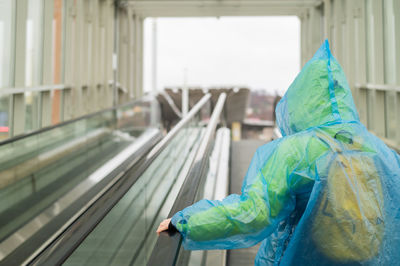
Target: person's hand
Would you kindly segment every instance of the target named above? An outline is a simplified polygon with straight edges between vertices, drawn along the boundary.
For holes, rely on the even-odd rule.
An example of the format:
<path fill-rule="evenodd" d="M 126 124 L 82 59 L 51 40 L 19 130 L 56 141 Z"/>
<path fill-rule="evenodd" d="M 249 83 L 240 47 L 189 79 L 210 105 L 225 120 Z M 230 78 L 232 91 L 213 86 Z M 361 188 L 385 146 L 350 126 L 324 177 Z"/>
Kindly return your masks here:
<path fill-rule="evenodd" d="M 168 230 L 169 225 L 171 220 L 171 218 L 167 219 L 165 219 L 165 220 L 161 222 L 157 230 L 157 232 L 158 236 L 161 232 Z"/>

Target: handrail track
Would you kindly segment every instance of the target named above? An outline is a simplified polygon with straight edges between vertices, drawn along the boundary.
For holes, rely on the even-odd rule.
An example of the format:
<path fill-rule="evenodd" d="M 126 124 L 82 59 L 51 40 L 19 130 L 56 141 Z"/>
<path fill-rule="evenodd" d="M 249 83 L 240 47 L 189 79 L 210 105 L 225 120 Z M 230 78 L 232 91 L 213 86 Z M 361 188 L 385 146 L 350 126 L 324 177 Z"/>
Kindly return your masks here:
<path fill-rule="evenodd" d="M 210 153 L 214 134 L 226 100 L 226 93 L 222 93 L 219 97 L 202 140 L 194 161 L 187 177 L 183 184 L 181 189 L 168 216 L 170 217 L 178 211 L 192 204 L 195 200 L 197 192 L 205 174 L 208 157 Z M 177 233 L 170 235 L 165 232 L 160 234 L 147 265 L 150 266 L 168 266 L 175 265 L 178 259 L 182 240 L 181 234 Z"/>
<path fill-rule="evenodd" d="M 24 264 L 43 265 L 58 265 L 64 262 L 96 226 L 118 202 L 139 178 L 173 138 L 183 127 L 189 123 L 192 119 L 211 98 L 211 94 L 206 94 L 178 124 L 145 156 L 133 167 L 127 171 L 120 174 L 121 176 L 115 184 L 106 191 L 81 215 L 56 239 L 51 243 L 37 256 L 24 261 Z"/>

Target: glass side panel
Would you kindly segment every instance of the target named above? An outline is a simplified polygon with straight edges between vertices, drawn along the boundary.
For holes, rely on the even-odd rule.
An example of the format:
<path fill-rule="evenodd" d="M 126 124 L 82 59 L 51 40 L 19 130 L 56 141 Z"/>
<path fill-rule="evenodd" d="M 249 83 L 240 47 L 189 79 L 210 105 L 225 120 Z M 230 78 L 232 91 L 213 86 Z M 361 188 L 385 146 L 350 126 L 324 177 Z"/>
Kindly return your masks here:
<path fill-rule="evenodd" d="M 153 162 L 138 180 L 118 203 L 68 259 L 64 265 L 145 265 L 157 240 L 156 229 L 158 225 L 168 214 L 174 202 L 187 173 L 203 132 L 202 128 L 191 126 L 180 132 L 159 156 Z"/>
<path fill-rule="evenodd" d="M 1 141 L 8 138 L 9 136 L 9 110 L 10 106 L 9 104 L 10 98 L 5 96 L 4 97 L 0 97 L 0 141 Z"/>
<path fill-rule="evenodd" d="M 27 133 L 34 130 L 39 128 L 38 121 L 39 123 L 39 96 L 37 92 L 25 92 L 24 95 L 25 95 L 24 100 L 25 98 L 25 133 Z"/>
<path fill-rule="evenodd" d="M 116 127 L 120 130 L 134 136 L 144 128 L 148 127 L 152 125 L 151 116 L 152 110 L 154 113 L 157 109 L 150 101 L 139 105 L 131 105 L 125 106 L 119 109 L 116 115 L 117 117 L 117 123 Z"/>

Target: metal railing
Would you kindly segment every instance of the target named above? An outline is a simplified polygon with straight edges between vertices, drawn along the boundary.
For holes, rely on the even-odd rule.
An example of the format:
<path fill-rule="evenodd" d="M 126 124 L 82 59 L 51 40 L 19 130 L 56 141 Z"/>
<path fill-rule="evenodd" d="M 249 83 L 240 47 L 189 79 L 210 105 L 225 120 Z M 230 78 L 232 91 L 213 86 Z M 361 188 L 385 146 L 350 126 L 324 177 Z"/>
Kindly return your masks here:
<path fill-rule="evenodd" d="M 114 107 L 112 107 L 106 108 L 101 110 L 72 119 L 53 125 L 48 126 L 26 133 L 22 134 L 0 141 L 0 146 L 17 141 L 23 139 L 52 130 L 56 128 L 62 127 L 66 125 L 74 123 L 78 121 L 87 119 L 93 117 L 94 117 L 102 113 L 107 112 L 113 111 L 138 103 L 144 99 L 137 99 Z"/>
<path fill-rule="evenodd" d="M 0 98 L 9 97 L 8 124 L 8 133 L 9 137 L 12 137 L 21 133 L 22 132 L 16 132 L 16 127 L 20 128 L 23 127 L 23 132 L 25 132 L 25 120 L 15 116 L 21 112 L 17 110 L 24 110 L 25 101 L 25 97 L 29 97 L 33 93 L 38 93 L 38 99 L 37 106 L 33 107 L 37 110 L 33 123 L 38 124 L 34 127 L 41 128 L 43 124 L 49 124 L 51 119 L 52 109 L 51 111 L 52 106 L 50 98 L 50 92 L 60 91 L 59 120 L 64 121 L 65 112 L 64 110 L 67 105 L 66 101 L 71 97 L 67 97 L 71 94 L 72 87 L 70 85 L 62 84 L 55 84 L 53 85 L 46 85 L 30 87 L 4 88 L 0 90 Z M 21 97 L 23 97 L 23 106 L 21 106 Z M 45 121 L 45 117 L 47 117 L 47 121 Z M 28 115 L 32 115 L 30 112 Z M 25 117 L 28 114 L 24 114 Z"/>
<path fill-rule="evenodd" d="M 74 110 L 72 107 L 74 101 L 72 91 L 80 88 L 83 92 L 82 97 L 89 97 L 88 90 L 89 87 L 96 88 L 93 93 L 104 93 L 108 90 L 109 84 L 98 83 L 90 86 L 86 84 L 76 87 L 70 84 L 61 84 L 43 85 L 30 87 L 0 88 L 0 98 L 8 100 L 8 110 L 1 110 L 7 113 L 8 119 L 8 125 L 3 125 L 8 130 L 2 134 L 6 133 L 8 138 L 25 134 L 38 129 L 63 122 L 75 117 L 105 108 L 112 105 L 106 103 L 106 100 L 98 101 L 94 101 L 89 104 L 85 104 L 82 108 L 77 103 Z M 29 97 L 34 97 L 31 104 L 35 112 L 26 112 L 25 107 Z M 59 103 L 56 109 L 53 105 L 52 97 L 53 93 L 59 93 Z M 25 121 L 27 116 L 31 116 L 32 122 L 32 128 L 26 128 Z M 127 90 L 120 86 L 120 90 L 126 94 Z M 104 92 L 98 92 L 100 88 L 104 88 Z M 82 109 L 80 112 L 77 112 L 77 107 Z M 87 102 L 88 99 L 83 99 Z"/>
<path fill-rule="evenodd" d="M 46 85 L 34 87 L 13 88 L 5 88 L 0 90 L 0 97 L 7 96 L 7 95 L 22 94 L 28 92 L 48 92 L 56 90 L 66 90 L 71 89 L 71 86 L 63 84 L 56 84 L 54 85 Z"/>
<path fill-rule="evenodd" d="M 356 84 L 355 87 L 359 89 L 379 90 L 386 91 L 396 91 L 400 92 L 400 86 L 391 85 L 385 84 L 372 84 L 368 83 L 366 84 Z"/>
<path fill-rule="evenodd" d="M 181 189 L 169 213 L 168 217 L 170 217 L 177 212 L 190 205 L 194 202 L 201 182 L 203 181 L 205 174 L 206 167 L 212 144 L 214 134 L 226 100 L 226 93 L 222 93 L 219 98 L 212 114 L 210 120 L 191 168 L 187 177 L 183 184 Z M 168 233 L 161 233 L 152 252 L 151 256 L 148 262 L 148 265 L 153 266 L 161 266 L 163 265 L 168 266 L 175 265 L 179 256 L 179 253 L 181 246 L 182 239 L 179 233 L 168 235 Z"/>
<path fill-rule="evenodd" d="M 400 106 L 400 86 L 396 85 L 382 84 L 375 84 L 367 83 L 365 84 L 355 84 L 355 88 L 358 92 L 358 97 L 357 101 L 362 121 L 368 129 L 384 141 L 390 147 L 398 151 L 400 150 L 400 112 L 399 114 Z"/>

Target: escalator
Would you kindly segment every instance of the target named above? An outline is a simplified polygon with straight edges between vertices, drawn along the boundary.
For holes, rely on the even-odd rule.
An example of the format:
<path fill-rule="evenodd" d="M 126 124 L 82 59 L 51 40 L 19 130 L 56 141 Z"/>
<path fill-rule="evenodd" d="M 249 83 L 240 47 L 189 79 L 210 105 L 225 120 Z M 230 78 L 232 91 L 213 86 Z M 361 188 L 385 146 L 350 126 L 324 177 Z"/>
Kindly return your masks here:
<path fill-rule="evenodd" d="M 159 223 L 180 205 L 187 204 L 201 196 L 198 188 L 204 187 L 209 160 L 208 160 L 214 141 L 215 130 L 222 111 L 226 95 L 222 95 L 220 103 L 215 109 L 207 127 L 197 118 L 202 106 L 209 101 L 211 95 L 205 95 L 192 109 L 145 157 L 137 167 L 133 167 L 130 171 L 85 213 L 63 235 L 32 261 L 32 264 L 43 265 L 53 265 L 63 263 L 67 265 L 144 265 L 148 263 L 157 244 L 158 239 L 155 231 Z M 229 133 L 224 136 L 229 139 Z"/>
<path fill-rule="evenodd" d="M 248 140 L 243 140 L 232 142 L 231 158 L 230 171 L 230 183 L 229 190 L 230 194 L 240 194 L 242 184 L 251 160 L 257 149 L 257 148 L 266 143 L 260 140 L 246 139 Z M 227 265 L 232 266 L 250 265 L 254 265 L 254 260 L 260 244 L 247 248 L 231 250 L 228 250 L 227 255 Z"/>
<path fill-rule="evenodd" d="M 122 173 L 131 167 L 153 147 L 161 138 L 161 133 L 156 121 L 150 121 L 151 99 L 144 99 L 106 110 L 22 136 L 17 137 L 0 143 L 0 199 L 2 203 L 0 207 L 0 265 L 16 265 L 26 263 L 40 252 L 66 228 L 72 223 L 74 219 L 87 209 L 93 199 L 100 196 L 107 188 L 117 181 Z"/>
<path fill-rule="evenodd" d="M 191 163 L 199 145 L 199 140 L 204 133 L 204 129 L 197 127 L 190 127 L 182 130 L 146 170 L 117 204 L 112 209 L 65 262 L 65 265 L 144 265 L 156 240 L 155 231 L 160 221 L 166 217 L 186 176 Z"/>
<path fill-rule="evenodd" d="M 169 236 L 161 236 L 156 245 L 153 249 L 151 257 L 147 264 L 149 266 L 162 265 L 166 266 L 170 265 L 191 266 L 219 266 L 254 265 L 254 260 L 260 244 L 249 248 L 226 250 L 188 251 L 183 249 L 179 241 L 180 234 Z M 230 140 L 230 133 L 228 129 L 226 140 L 224 145 L 221 141 L 222 149 L 226 154 L 225 167 L 222 167 L 227 173 L 226 191 L 217 197 L 208 191 L 212 190 L 207 184 L 212 175 L 209 170 L 204 186 L 200 185 L 195 201 L 199 200 L 203 198 L 220 200 L 230 194 L 240 194 L 242 184 L 251 160 L 258 147 L 259 147 L 267 142 L 261 140 L 249 139 L 232 142 Z M 218 147 L 218 131 L 213 153 Z M 221 186 L 216 185 L 215 191 L 221 190 Z M 215 176 L 215 180 L 221 180 L 221 176 Z M 217 160 L 211 156 L 210 163 Z M 173 209 L 168 217 L 176 211 Z M 177 201 L 183 199 L 178 196 Z"/>
<path fill-rule="evenodd" d="M 221 95 L 207 124 L 200 117 L 202 108 L 210 101 L 211 95 L 207 93 L 191 110 L 188 115 L 183 118 L 162 139 L 160 130 L 154 126 L 133 127 L 127 120 L 108 122 L 98 119 L 100 126 L 90 126 L 91 130 L 77 133 L 77 125 L 68 131 L 57 128 L 59 137 L 43 143 L 51 142 L 53 146 L 34 151 L 24 160 L 19 161 L 19 165 L 33 159 L 40 162 L 36 157 L 47 158 L 43 153 L 62 154 L 34 172 L 35 183 L 42 176 L 37 173 L 45 173 L 53 178 L 44 185 L 33 188 L 32 176 L 21 178 L 6 189 L 13 186 L 21 191 L 29 187 L 31 193 L 15 204 L 11 204 L 0 214 L 2 227 L 0 229 L 4 236 L 0 245 L 1 265 L 144 265 L 226 265 L 228 256 L 226 251 L 200 251 L 190 252 L 182 249 L 180 233 L 170 236 L 162 234 L 159 238 L 155 233 L 158 224 L 167 217 L 202 198 L 221 199 L 227 196 L 229 188 L 230 131 L 225 128 L 216 129 L 225 105 L 226 93 Z M 131 105 L 128 110 L 139 110 Z M 110 117 L 124 117 L 118 114 Z M 99 132 L 107 131 L 104 136 Z M 6 215 L 13 218 L 7 220 Z"/>
<path fill-rule="evenodd" d="M 45 265 L 54 265 L 63 263 L 67 265 L 145 265 L 149 260 L 157 240 L 155 230 L 161 220 L 166 217 L 172 210 L 189 204 L 202 195 L 197 189 L 205 185 L 205 174 L 208 170 L 208 157 L 214 144 L 214 136 L 226 95 L 223 95 L 207 126 L 200 118 L 201 109 L 210 99 L 212 95 L 206 94 L 191 110 L 168 134 L 161 139 L 161 133 L 157 126 L 150 125 L 133 128 L 119 110 L 109 110 L 112 115 L 98 114 L 96 126 L 84 119 L 94 120 L 92 116 L 76 120 L 8 143 L 2 146 L 12 150 L 21 139 L 25 144 L 27 152 L 18 155 L 19 162 L 3 159 L 2 170 L 14 170 L 13 182 L 6 184 L 0 191 L 0 195 L 7 200 L 7 206 L 2 206 L 1 219 L 0 265 L 18 265 L 22 264 Z M 137 114 L 139 103 L 124 108 L 126 113 Z M 37 165 L 19 176 L 15 172 L 26 168 L 20 166 Z M 186 200 L 181 201 L 183 191 L 195 189 Z M 47 134 L 47 138 L 40 135 Z"/>

